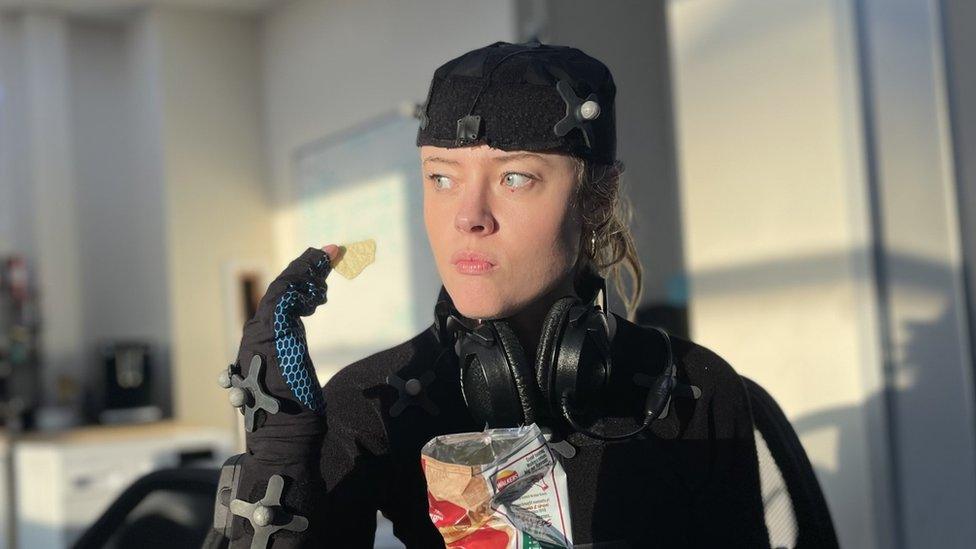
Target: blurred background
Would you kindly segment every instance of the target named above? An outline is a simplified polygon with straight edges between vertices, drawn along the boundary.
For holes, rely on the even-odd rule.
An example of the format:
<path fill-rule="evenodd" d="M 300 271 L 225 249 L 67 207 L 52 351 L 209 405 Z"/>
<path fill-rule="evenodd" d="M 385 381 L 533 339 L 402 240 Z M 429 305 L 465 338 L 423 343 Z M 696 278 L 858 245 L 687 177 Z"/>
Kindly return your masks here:
<path fill-rule="evenodd" d="M 69 546 L 138 476 L 163 467 L 218 465 L 243 444 L 238 417 L 215 378 L 235 358 L 242 326 L 273 276 L 308 246 L 376 238 L 378 263 L 354 281 L 330 277 L 329 304 L 304 323 L 321 382 L 346 364 L 409 338 L 429 325 L 439 281 L 424 234 L 414 108 L 424 100 L 433 70 L 446 60 L 494 41 L 540 40 L 578 47 L 609 65 L 617 83 L 618 140 L 646 287 L 638 320 L 668 328 L 710 348 L 769 391 L 785 410 L 811 459 L 844 548 L 971 547 L 976 535 L 976 441 L 973 337 L 976 180 L 976 4 L 968 0 L 493 0 L 0 0 L 0 411 L 2 416 L 1 547 Z M 384 524 L 376 545 L 391 542 Z"/>

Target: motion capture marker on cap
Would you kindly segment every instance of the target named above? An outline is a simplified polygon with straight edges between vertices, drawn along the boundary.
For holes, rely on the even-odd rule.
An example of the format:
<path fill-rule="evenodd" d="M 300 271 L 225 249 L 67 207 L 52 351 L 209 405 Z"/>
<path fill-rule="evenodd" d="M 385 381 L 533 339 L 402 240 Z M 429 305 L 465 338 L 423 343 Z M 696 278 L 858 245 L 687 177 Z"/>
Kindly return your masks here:
<path fill-rule="evenodd" d="M 566 104 L 566 114 L 564 118 L 557 122 L 553 129 L 555 134 L 559 136 L 564 136 L 575 128 L 579 128 L 583 134 L 586 145 L 592 149 L 595 145 L 595 139 L 593 130 L 589 122 L 599 116 L 600 110 L 596 94 L 592 93 L 584 100 L 578 97 L 569 82 L 560 80 L 555 87 Z"/>
<path fill-rule="evenodd" d="M 230 502 L 230 509 L 232 513 L 249 521 L 254 529 L 254 534 L 251 545 L 251 549 L 267 549 L 271 535 L 281 530 L 300 532 L 305 531 L 309 525 L 308 520 L 304 517 L 286 511 L 280 502 L 284 486 L 284 478 L 278 474 L 270 476 L 264 497 L 259 501 L 252 503 L 239 499 L 235 499 Z"/>
<path fill-rule="evenodd" d="M 398 392 L 399 398 L 390 409 L 390 417 L 398 417 L 409 405 L 418 405 L 431 415 L 437 415 L 439 411 L 438 407 L 430 400 L 424 389 L 436 379 L 433 371 L 427 371 L 419 378 L 411 378 L 405 381 L 394 373 L 387 377 L 387 384 L 395 388 Z"/>
<path fill-rule="evenodd" d="M 580 106 L 579 111 L 581 117 L 585 120 L 592 120 L 598 117 L 600 113 L 600 108 L 598 103 L 594 101 L 586 101 Z"/>
<path fill-rule="evenodd" d="M 481 117 L 476 115 L 468 115 L 458 120 L 457 125 L 457 140 L 459 145 L 477 140 L 481 130 Z"/>

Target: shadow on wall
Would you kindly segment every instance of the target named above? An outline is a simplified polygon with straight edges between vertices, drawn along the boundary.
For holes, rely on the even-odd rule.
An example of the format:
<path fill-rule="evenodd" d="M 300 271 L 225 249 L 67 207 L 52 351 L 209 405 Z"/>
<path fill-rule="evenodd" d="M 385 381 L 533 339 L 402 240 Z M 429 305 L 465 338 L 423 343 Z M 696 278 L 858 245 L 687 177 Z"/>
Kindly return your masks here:
<path fill-rule="evenodd" d="M 972 494 L 957 485 L 970 479 L 971 463 L 956 463 L 954 457 L 970 455 L 971 438 L 958 435 L 969 420 L 958 415 L 972 409 L 972 395 L 958 382 L 968 380 L 971 356 L 959 356 L 959 317 L 965 313 L 953 294 L 958 274 L 945 264 L 906 254 L 887 254 L 883 265 L 890 282 L 890 324 L 884 339 L 892 340 L 882 375 L 888 388 L 882 393 L 869 395 L 857 404 L 834 407 L 790 419 L 806 446 L 825 494 L 842 544 L 896 541 L 899 536 L 910 543 L 913 536 L 936 534 L 935 545 L 955 546 L 961 533 L 950 528 L 938 528 L 937 524 L 953 524 L 956 514 L 961 515 Z M 770 304 L 762 296 L 776 295 L 776 307 L 805 307 L 818 288 L 860 277 L 860 288 L 870 271 L 858 268 L 874 262 L 869 250 L 855 250 L 845 253 L 823 253 L 772 261 L 760 261 L 692 274 L 692 298 L 722 299 L 754 295 L 743 314 L 757 316 Z M 822 376 L 840 374 L 827 363 L 820 372 L 808 361 L 811 371 L 788 370 L 784 375 Z M 873 473 L 879 467 L 890 470 L 895 484 L 888 489 L 874 486 L 877 481 L 891 483 Z M 885 433 L 868 432 L 879 413 L 888 426 Z M 862 509 L 856 502 L 865 500 L 863 491 L 871 491 L 866 501 L 874 501 L 874 509 Z M 742 337 L 750 335 L 749 322 L 741 322 Z M 804 357 L 786 357 L 790 363 L 804 362 Z M 887 441 L 880 448 L 865 440 Z M 740 373 L 749 374 L 747 365 L 739 365 Z M 772 396 L 784 404 L 790 404 L 774 392 Z M 811 329 L 812 325 L 797 324 L 797 329 Z M 795 305 L 788 301 L 795 290 Z M 901 528 L 901 532 L 881 532 L 885 530 Z M 887 492 L 891 497 L 878 501 Z M 930 499 L 942 505 L 933 507 Z"/>
<path fill-rule="evenodd" d="M 916 408 L 917 417 L 928 429 L 929 436 L 943 441 L 944 445 L 954 445 L 953 437 L 944 434 L 945 417 L 931 397 L 945 391 L 935 376 L 925 375 L 925 367 L 940 356 L 940 336 L 956 329 L 951 307 L 945 307 L 940 315 L 931 322 L 909 322 L 904 326 L 906 338 L 898 368 L 898 379 L 890 399 L 900 401 L 901 406 L 912 403 L 919 404 Z M 865 410 L 872 407 L 890 410 L 893 405 L 877 399 L 885 399 L 884 395 L 876 394 L 860 405 L 837 407 L 802 416 L 792 421 L 795 429 L 801 438 L 808 438 L 826 432 L 832 434 L 835 452 L 830 463 L 812 462 L 825 492 L 841 494 L 850 489 L 846 485 L 855 473 L 853 465 L 861 459 L 859 449 L 863 447 L 862 432 L 851 427 L 863 421 Z M 897 451 L 892 460 L 898 476 L 922 465 L 899 460 L 906 453 Z M 946 532 L 947 539 L 931 540 L 933 546 L 952 546 L 957 541 L 952 533 Z M 901 516 L 896 518 L 898 522 L 924 519 L 924 517 Z M 831 509 L 835 522 L 841 509 Z M 898 448 L 897 438 L 888 448 Z M 973 464 L 959 464 L 958 467 L 971 467 Z M 899 498 L 903 495 L 894 491 L 893 496 Z M 938 470 L 930 473 L 938 476 Z"/>

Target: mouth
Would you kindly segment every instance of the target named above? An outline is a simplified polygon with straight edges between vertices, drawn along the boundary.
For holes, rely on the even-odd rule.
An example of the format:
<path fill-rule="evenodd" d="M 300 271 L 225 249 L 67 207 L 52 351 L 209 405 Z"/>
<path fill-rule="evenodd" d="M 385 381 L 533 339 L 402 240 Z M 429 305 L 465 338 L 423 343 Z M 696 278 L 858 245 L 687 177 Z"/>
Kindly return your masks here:
<path fill-rule="evenodd" d="M 453 254 L 451 261 L 457 271 L 462 274 L 477 275 L 489 273 L 497 268 L 496 260 L 488 254 L 471 250 L 462 250 Z"/>

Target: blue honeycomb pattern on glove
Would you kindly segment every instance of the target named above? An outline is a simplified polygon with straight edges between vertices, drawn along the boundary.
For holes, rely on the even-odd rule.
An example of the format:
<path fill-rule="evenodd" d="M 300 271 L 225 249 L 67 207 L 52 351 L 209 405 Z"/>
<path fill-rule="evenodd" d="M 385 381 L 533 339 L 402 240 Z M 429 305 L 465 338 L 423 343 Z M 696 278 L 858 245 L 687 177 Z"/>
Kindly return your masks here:
<path fill-rule="evenodd" d="M 276 305 L 274 316 L 274 337 L 278 361 L 283 377 L 297 399 L 316 413 L 324 412 L 324 401 L 318 381 L 314 373 L 312 363 L 308 354 L 304 327 L 299 318 L 300 315 L 311 314 L 315 307 L 327 301 L 326 294 L 327 287 L 323 281 L 321 287 L 308 280 L 303 291 L 299 291 L 295 283 L 291 283 Z M 316 269 L 329 271 L 329 260 L 326 256 L 316 264 Z"/>

